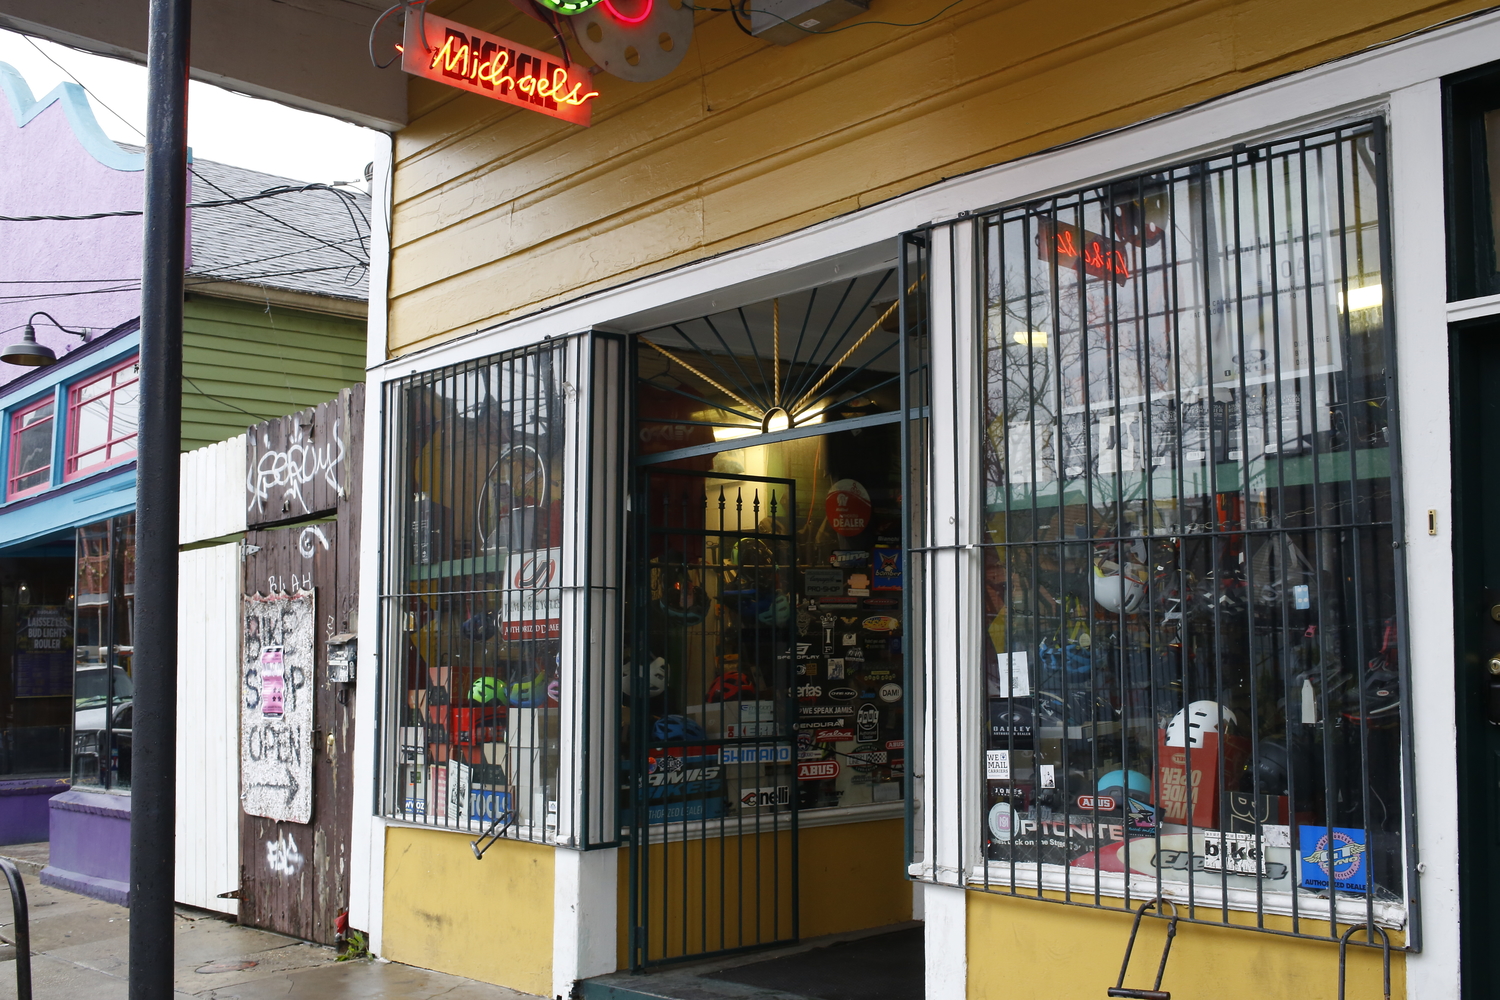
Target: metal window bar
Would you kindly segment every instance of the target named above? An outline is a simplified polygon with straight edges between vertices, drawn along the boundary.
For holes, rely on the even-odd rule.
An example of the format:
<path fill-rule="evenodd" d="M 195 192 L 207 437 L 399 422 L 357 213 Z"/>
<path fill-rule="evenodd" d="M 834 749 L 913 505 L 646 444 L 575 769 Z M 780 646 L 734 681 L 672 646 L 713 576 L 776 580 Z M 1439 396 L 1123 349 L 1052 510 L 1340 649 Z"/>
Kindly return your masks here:
<path fill-rule="evenodd" d="M 1338 940 L 1340 925 L 1369 923 L 1404 929 L 1406 948 L 1419 948 L 1409 797 L 1410 747 L 1402 593 L 1384 121 L 1368 120 L 1174 165 L 1140 176 L 975 214 L 977 362 L 986 408 L 976 429 L 984 480 L 982 525 L 968 532 L 924 522 L 909 540 L 914 574 L 950 550 L 977 548 L 985 690 L 981 706 L 960 706 L 984 718 L 983 779 L 938 775 L 933 808 L 961 811 L 952 832 L 975 889 L 1124 911 L 1159 896 L 1180 904 L 1186 920 L 1244 926 L 1243 910 L 1263 932 Z M 903 304 L 903 331 L 922 308 L 957 310 L 957 277 Z M 905 245 L 926 252 L 942 240 L 954 262 L 960 222 L 909 235 Z M 969 577 L 957 571 L 908 592 L 962 597 Z M 981 816 L 968 815 L 953 782 L 982 784 Z M 956 421 L 958 404 L 933 407 Z"/>
<path fill-rule="evenodd" d="M 629 748 L 622 762 L 622 792 L 630 812 L 630 964 L 634 969 L 797 940 L 799 931 L 795 672 L 795 615 L 788 597 L 796 567 L 796 496 L 794 480 L 685 470 L 642 469 L 639 474 L 631 561 L 635 578 L 630 637 Z"/>
<path fill-rule="evenodd" d="M 476 856 L 496 837 L 588 848 L 618 843 L 610 787 L 618 669 L 619 628 L 623 398 L 620 339 L 606 335 L 580 335 L 410 376 L 387 384 L 384 518 L 389 547 L 381 595 L 384 644 L 381 803 L 389 819 L 478 835 Z"/>

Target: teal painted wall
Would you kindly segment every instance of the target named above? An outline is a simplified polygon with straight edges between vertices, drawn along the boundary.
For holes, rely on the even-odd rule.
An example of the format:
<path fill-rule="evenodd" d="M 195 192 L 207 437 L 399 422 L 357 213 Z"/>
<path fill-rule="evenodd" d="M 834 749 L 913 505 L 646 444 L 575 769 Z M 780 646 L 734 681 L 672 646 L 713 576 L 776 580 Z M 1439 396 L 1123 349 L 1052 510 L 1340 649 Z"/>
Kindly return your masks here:
<path fill-rule="evenodd" d="M 182 451 L 188 451 L 232 437 L 256 422 L 282 416 L 332 398 L 341 389 L 365 379 L 366 321 L 312 313 L 279 306 L 267 306 L 189 294 L 184 309 L 184 363 Z"/>

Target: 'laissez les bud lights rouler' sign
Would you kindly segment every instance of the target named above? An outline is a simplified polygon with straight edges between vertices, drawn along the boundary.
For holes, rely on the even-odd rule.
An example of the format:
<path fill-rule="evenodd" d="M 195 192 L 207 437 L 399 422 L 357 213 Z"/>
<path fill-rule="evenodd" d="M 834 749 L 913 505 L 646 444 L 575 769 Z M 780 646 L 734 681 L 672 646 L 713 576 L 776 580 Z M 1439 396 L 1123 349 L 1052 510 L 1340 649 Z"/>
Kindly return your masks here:
<path fill-rule="evenodd" d="M 592 100 L 599 95 L 592 88 L 590 74 L 576 64 L 567 68 L 552 55 L 430 14 L 407 14 L 401 67 L 408 73 L 584 126 L 590 125 Z"/>

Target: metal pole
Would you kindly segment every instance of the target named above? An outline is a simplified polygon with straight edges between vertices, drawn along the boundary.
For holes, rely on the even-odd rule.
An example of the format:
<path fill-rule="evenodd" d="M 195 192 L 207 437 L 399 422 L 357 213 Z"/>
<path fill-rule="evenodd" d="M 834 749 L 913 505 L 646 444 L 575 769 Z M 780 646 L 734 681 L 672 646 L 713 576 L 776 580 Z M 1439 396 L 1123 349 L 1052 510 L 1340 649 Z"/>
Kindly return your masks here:
<path fill-rule="evenodd" d="M 179 469 L 187 177 L 187 83 L 191 0 L 151 0 L 148 39 L 148 104 L 137 494 L 132 820 L 131 828 L 129 997 L 133 1000 L 159 1000 L 173 995 L 175 826 Z"/>

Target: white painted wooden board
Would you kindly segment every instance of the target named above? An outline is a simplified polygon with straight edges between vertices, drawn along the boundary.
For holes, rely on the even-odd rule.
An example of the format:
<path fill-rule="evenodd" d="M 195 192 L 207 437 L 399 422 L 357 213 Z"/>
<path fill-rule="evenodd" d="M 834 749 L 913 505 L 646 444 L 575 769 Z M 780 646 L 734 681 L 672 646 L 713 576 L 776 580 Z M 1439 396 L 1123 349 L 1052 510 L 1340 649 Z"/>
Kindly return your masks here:
<path fill-rule="evenodd" d="M 179 522 L 179 542 L 184 545 L 246 531 L 245 479 L 246 475 L 246 437 L 242 435 L 186 453 L 181 456 L 181 498 Z"/>
<path fill-rule="evenodd" d="M 217 894 L 239 888 L 239 776 L 238 723 L 240 643 L 240 559 L 238 542 L 180 552 L 177 796 L 175 895 L 179 903 L 232 914 L 239 908 L 235 899 L 219 899 Z M 243 504 L 235 502 L 243 526 Z"/>

